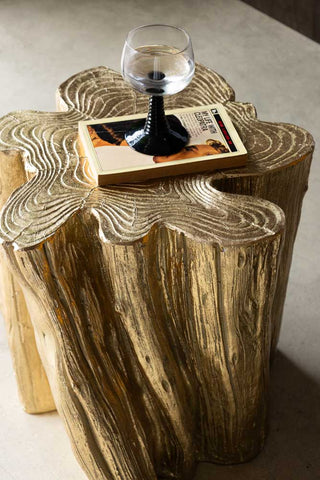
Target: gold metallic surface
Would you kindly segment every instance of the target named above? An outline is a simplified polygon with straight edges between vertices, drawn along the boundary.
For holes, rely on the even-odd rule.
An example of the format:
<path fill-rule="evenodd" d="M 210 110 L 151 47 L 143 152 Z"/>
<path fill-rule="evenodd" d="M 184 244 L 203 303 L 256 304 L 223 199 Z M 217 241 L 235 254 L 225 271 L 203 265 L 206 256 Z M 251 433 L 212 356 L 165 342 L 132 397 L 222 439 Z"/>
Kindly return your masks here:
<path fill-rule="evenodd" d="M 55 410 L 55 406 L 45 372 L 37 350 L 34 333 L 24 296 L 16 277 L 11 271 L 5 260 L 5 250 L 0 249 L 0 284 L 1 312 L 5 320 L 10 349 L 12 353 L 12 359 L 17 382 L 19 397 L 26 413 L 40 413 Z M 18 151 L 0 152 L 1 164 L 0 187 L 0 208 L 4 205 L 11 193 L 22 185 L 27 180 L 22 161 Z"/>
<path fill-rule="evenodd" d="M 77 120 L 142 112 L 147 110 L 147 99 L 131 90 L 116 72 L 100 67 L 76 74 L 61 86 L 57 98 L 59 113 L 15 112 L 0 119 L 0 151 L 19 150 L 29 181 L 14 191 L 2 210 L 0 221 L 0 234 L 8 261 L 21 285 L 34 329 L 38 348 L 57 408 L 64 421 L 78 459 L 91 480 L 149 480 L 157 478 L 191 478 L 198 460 L 231 463 L 249 460 L 262 448 L 265 437 L 271 342 L 278 333 L 295 235 L 313 149 L 313 138 L 301 128 L 289 125 L 259 122 L 252 105 L 234 102 L 234 92 L 221 77 L 199 65 L 194 80 L 184 92 L 168 99 L 167 108 L 198 105 L 220 101 L 225 104 L 249 152 L 249 165 L 242 169 L 166 179 L 146 183 L 97 188 L 87 173 L 87 160 L 78 154 Z M 283 244 L 284 216 L 281 208 L 268 200 L 281 206 L 290 221 Z M 0 152 L 0 161 L 4 161 L 5 153 Z M 285 247 L 280 258 L 281 243 Z"/>

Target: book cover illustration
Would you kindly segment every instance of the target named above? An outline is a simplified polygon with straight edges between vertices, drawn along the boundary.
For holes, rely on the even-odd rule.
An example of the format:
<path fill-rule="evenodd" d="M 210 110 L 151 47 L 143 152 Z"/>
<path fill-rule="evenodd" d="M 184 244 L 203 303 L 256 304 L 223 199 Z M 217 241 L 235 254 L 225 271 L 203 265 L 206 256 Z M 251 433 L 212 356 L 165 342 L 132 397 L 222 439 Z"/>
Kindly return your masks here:
<path fill-rule="evenodd" d="M 89 161 L 93 176 L 99 185 L 104 185 L 110 183 L 133 182 L 157 177 L 210 170 L 217 168 L 228 168 L 245 164 L 247 152 L 223 106 L 217 104 L 198 107 L 181 109 L 167 112 L 168 119 L 174 115 L 178 118 L 189 133 L 190 137 L 188 145 L 179 152 L 168 156 L 151 156 L 142 154 L 130 148 L 125 139 L 125 133 L 136 119 L 143 119 L 146 115 L 136 115 L 124 117 L 79 122 L 79 135 L 83 150 Z"/>

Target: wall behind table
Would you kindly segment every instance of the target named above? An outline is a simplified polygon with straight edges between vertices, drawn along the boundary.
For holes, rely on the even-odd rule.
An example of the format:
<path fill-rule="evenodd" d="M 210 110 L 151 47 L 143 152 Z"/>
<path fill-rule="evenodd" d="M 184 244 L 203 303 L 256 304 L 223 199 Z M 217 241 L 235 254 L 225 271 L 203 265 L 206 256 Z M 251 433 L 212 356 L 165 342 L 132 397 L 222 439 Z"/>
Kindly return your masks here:
<path fill-rule="evenodd" d="M 246 3 L 275 19 L 316 41 L 320 44 L 320 0 L 242 0 Z"/>

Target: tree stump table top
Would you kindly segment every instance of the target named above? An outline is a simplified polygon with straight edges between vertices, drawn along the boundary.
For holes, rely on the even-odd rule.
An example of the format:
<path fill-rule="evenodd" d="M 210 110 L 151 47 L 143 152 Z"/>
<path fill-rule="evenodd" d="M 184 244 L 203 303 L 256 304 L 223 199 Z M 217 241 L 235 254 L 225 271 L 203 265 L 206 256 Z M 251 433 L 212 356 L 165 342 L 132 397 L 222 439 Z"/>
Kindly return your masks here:
<path fill-rule="evenodd" d="M 262 175 L 266 172 L 284 168 L 301 161 L 313 152 L 313 140 L 310 134 L 301 128 L 287 124 L 262 122 L 257 120 L 254 105 L 234 102 L 234 93 L 231 87 L 217 74 L 198 64 L 194 79 L 189 87 L 179 94 L 167 98 L 167 108 L 179 108 L 219 102 L 224 103 L 249 153 L 248 163 L 245 168 L 227 170 L 204 175 L 153 182 L 146 191 L 145 185 L 98 188 L 92 184 L 92 179 L 88 177 L 87 160 L 78 155 L 77 121 L 82 120 L 147 112 L 147 97 L 136 92 L 123 82 L 121 75 L 105 67 L 87 70 L 72 77 L 60 86 L 56 100 L 61 113 L 32 112 L 14 112 L 2 118 L 0 125 L 0 147 L 2 151 L 20 151 L 29 181 L 12 194 L 2 213 L 0 231 L 3 241 L 11 243 L 17 248 L 28 248 L 40 243 L 53 234 L 72 215 L 85 207 L 90 208 L 100 221 L 101 235 L 111 241 L 132 241 L 147 232 L 153 222 L 160 221 L 161 212 L 154 212 L 153 219 L 141 219 L 139 213 L 145 214 L 145 206 L 149 201 L 153 208 L 154 197 L 160 196 L 162 209 L 165 194 L 171 203 L 170 195 L 177 198 L 189 182 L 194 193 L 206 205 L 206 194 L 197 193 L 197 182 L 207 190 L 215 179 L 221 177 L 239 177 L 251 175 Z M 189 219 L 185 221 L 185 212 L 174 213 L 171 209 L 169 222 L 176 219 L 178 228 L 192 228 Z M 123 213 L 120 199 L 126 194 L 126 204 Z M 221 196 L 211 190 L 218 202 Z M 230 240 L 232 233 L 228 231 L 227 235 Z M 234 201 L 239 205 L 239 198 Z M 183 198 L 182 203 L 188 204 Z M 111 206 L 114 201 L 114 211 Z"/>
<path fill-rule="evenodd" d="M 235 102 L 233 89 L 217 74 L 198 64 L 194 79 L 186 90 L 167 99 L 167 109 L 223 102 L 249 153 L 247 167 L 138 183 L 97 187 L 89 176 L 87 159 L 78 153 L 77 121 L 147 112 L 147 99 L 126 85 L 119 74 L 102 66 L 76 74 L 61 85 L 57 95 L 58 113 L 34 112 L 14 112 L 0 119 L 1 202 L 0 235 L 2 242 L 2 277 L 5 287 L 2 299 L 21 397 L 27 411 L 38 412 L 57 408 L 64 421 L 76 455 L 91 480 L 154 480 L 158 478 L 191 479 L 197 461 L 231 463 L 248 460 L 262 448 L 266 433 L 270 353 L 276 346 L 294 242 L 314 146 L 311 134 L 296 126 L 258 121 L 253 105 Z"/>

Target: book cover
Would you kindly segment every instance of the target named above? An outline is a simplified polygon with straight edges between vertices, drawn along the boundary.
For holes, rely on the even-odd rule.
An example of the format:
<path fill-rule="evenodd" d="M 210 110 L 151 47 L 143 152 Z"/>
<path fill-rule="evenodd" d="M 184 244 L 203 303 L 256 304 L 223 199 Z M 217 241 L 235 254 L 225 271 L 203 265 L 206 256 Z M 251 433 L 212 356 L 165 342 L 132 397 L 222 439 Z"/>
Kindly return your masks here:
<path fill-rule="evenodd" d="M 187 130 L 190 136 L 188 145 L 179 152 L 168 156 L 151 156 L 139 153 L 129 147 L 125 139 L 125 133 L 137 119 L 146 118 L 145 114 L 100 119 L 79 122 L 79 135 L 81 147 L 84 155 L 88 157 L 92 175 L 98 186 L 127 182 L 136 182 L 159 177 L 208 171 L 241 166 L 246 163 L 247 152 L 223 105 L 218 104 L 165 111 L 169 120 L 172 115 L 176 116 Z"/>

